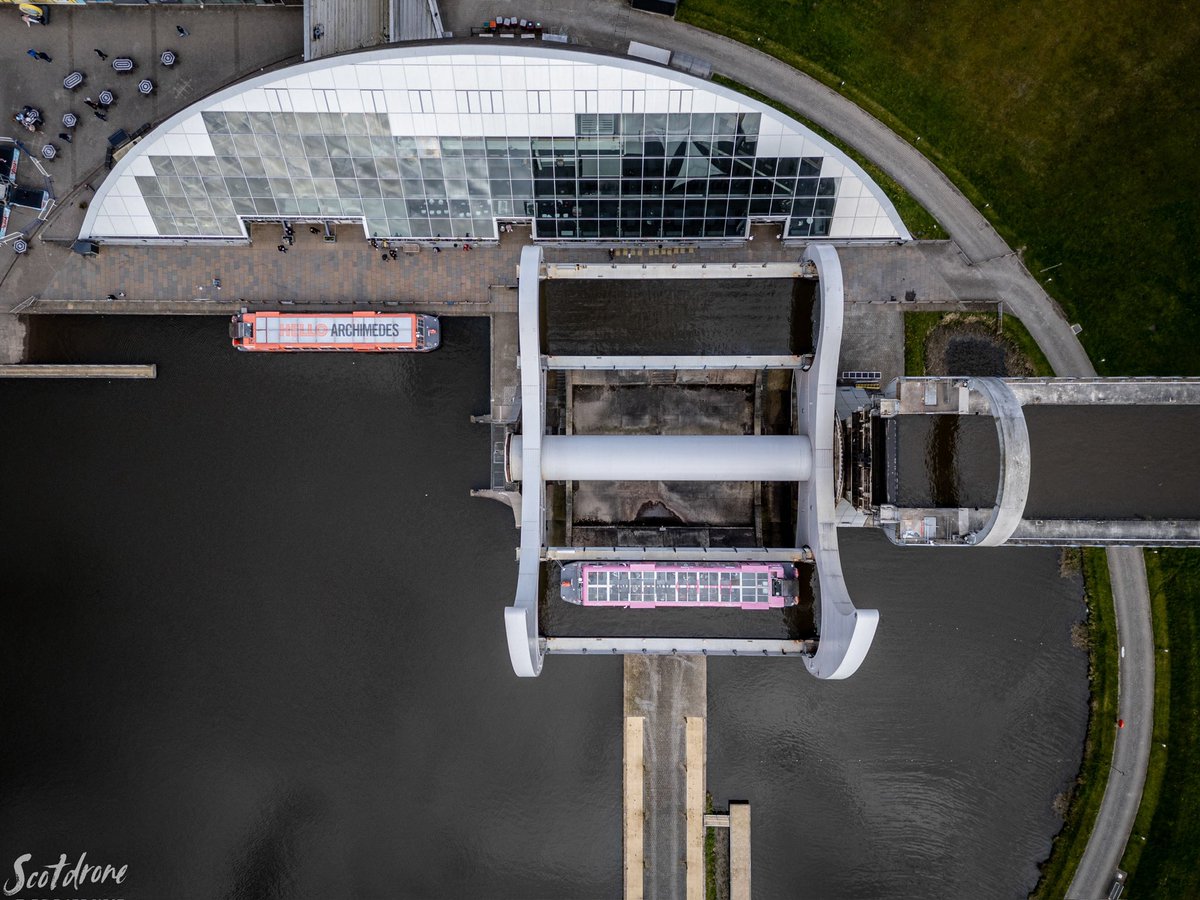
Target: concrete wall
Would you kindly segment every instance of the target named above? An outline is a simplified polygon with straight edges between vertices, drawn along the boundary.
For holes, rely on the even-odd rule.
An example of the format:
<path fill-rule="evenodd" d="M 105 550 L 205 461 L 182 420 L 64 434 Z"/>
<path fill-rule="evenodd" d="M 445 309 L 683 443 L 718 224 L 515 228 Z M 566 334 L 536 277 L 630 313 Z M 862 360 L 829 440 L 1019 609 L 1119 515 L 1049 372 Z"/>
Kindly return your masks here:
<path fill-rule="evenodd" d="M 837 371 L 844 311 L 844 289 L 840 264 L 835 247 L 821 244 L 808 248 L 819 274 L 819 327 L 812 368 L 807 373 L 797 373 L 797 413 L 801 431 L 807 433 L 812 443 L 814 460 L 812 478 L 801 485 L 798 497 L 797 545 L 810 547 L 815 557 L 820 589 L 819 625 L 820 637 L 817 652 L 805 661 L 811 675 L 825 679 L 849 678 L 864 661 L 880 619 L 877 609 L 857 610 L 852 603 L 843 577 L 837 541 L 833 448 Z"/>
<path fill-rule="evenodd" d="M 1000 472 L 995 505 L 991 515 L 982 529 L 967 536 L 967 542 L 979 546 L 998 546 L 1005 543 L 1019 524 L 1028 498 L 1031 470 L 1029 435 L 1020 402 L 1003 380 L 996 378 L 973 378 L 968 381 L 969 390 L 986 397 L 990 411 L 995 420 L 1000 450 Z"/>
<path fill-rule="evenodd" d="M 521 254 L 519 285 L 519 331 L 520 393 L 524 434 L 524 448 L 521 473 L 523 481 L 518 579 L 513 605 L 505 609 L 505 627 L 511 662 L 518 677 L 535 677 L 541 672 L 543 652 L 539 642 L 537 606 L 545 503 L 544 487 L 541 477 L 541 443 L 545 428 L 543 419 L 544 375 L 540 363 L 539 319 L 540 315 L 540 269 L 543 251 L 538 247 L 526 247 Z"/>

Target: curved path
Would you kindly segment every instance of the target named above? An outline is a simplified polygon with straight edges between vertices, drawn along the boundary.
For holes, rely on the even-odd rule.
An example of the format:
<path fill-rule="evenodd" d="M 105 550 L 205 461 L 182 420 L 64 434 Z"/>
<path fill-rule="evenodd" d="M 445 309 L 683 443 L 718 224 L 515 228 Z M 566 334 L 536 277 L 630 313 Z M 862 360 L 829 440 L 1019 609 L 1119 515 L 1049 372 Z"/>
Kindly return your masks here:
<path fill-rule="evenodd" d="M 623 54 L 632 39 L 710 60 L 715 70 L 797 111 L 865 154 L 935 216 L 980 278 L 1025 324 L 1057 374 L 1068 376 L 1096 375 L 1088 356 L 1058 308 L 992 226 L 942 172 L 912 146 L 851 101 L 821 83 L 778 60 L 733 40 L 658 16 L 634 11 L 621 0 L 526 0 L 521 14 L 539 19 L 546 27 L 567 26 L 574 41 Z M 1124 652 L 1119 661 L 1119 710 L 1127 725 L 1116 743 L 1110 778 L 1098 820 L 1068 896 L 1075 898 L 1103 898 L 1125 848 L 1140 801 L 1149 753 L 1153 707 L 1153 649 L 1144 561 L 1139 548 L 1120 548 L 1107 551 L 1116 612 Z M 457 34 L 469 34 L 470 26 L 489 19 L 493 5 L 479 0 L 444 0 L 443 21 Z"/>
<path fill-rule="evenodd" d="M 1117 616 L 1118 643 L 1121 648 L 1118 717 L 1124 721 L 1124 728 L 1117 731 L 1113 760 L 1105 793 L 1093 832 L 1067 895 L 1068 900 L 1089 900 L 1106 897 L 1127 844 L 1141 799 L 1149 757 L 1153 722 L 1152 696 L 1154 679 L 1153 639 L 1148 588 L 1143 550 L 1135 547 L 1118 547 L 1108 549 L 1108 562 Z M 1147 702 L 1130 689 L 1144 687 L 1152 694 Z M 1144 654 L 1132 653 L 1134 647 L 1146 647 Z"/>

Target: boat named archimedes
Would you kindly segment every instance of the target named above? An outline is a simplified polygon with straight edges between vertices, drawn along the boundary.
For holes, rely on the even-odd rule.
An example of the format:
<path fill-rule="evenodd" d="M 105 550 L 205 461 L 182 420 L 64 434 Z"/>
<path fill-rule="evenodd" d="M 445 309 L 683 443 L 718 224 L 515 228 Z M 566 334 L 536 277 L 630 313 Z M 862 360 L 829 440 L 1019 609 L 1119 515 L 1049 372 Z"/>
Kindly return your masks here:
<path fill-rule="evenodd" d="M 385 313 L 370 311 L 358 311 L 350 313 L 320 313 L 244 312 L 233 317 L 230 330 L 233 346 L 242 351 L 295 351 L 424 352 L 436 349 L 440 343 L 440 324 L 435 316 L 407 313 Z"/>

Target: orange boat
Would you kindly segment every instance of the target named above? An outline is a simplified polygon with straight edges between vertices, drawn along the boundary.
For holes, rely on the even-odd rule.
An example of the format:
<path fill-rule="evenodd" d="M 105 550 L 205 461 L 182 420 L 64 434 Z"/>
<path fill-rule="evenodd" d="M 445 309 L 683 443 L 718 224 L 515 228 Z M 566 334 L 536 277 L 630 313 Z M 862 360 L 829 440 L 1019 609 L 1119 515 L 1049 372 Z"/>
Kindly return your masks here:
<path fill-rule="evenodd" d="M 242 351 L 291 351 L 426 352 L 436 349 L 440 343 L 440 326 L 437 317 L 419 314 L 360 311 L 346 314 L 259 312 L 234 315 L 230 329 L 233 346 Z"/>

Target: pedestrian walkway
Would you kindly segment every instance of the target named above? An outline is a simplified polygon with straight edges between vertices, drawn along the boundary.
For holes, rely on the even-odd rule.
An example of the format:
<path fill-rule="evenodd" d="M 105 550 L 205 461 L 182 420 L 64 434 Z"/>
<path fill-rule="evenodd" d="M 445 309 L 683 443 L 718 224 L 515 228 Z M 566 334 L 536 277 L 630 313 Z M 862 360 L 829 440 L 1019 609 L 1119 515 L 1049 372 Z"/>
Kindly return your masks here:
<path fill-rule="evenodd" d="M 280 252 L 282 230 L 279 224 L 254 225 L 250 246 L 136 246 L 104 245 L 95 257 L 84 257 L 59 244 L 35 244 L 36 251 L 16 263 L 0 289 L 0 309 L 7 310 L 35 295 L 38 299 L 24 310 L 37 313 L 60 310 L 104 312 L 142 308 L 147 312 L 186 311 L 174 304 L 197 304 L 197 311 L 220 312 L 253 302 L 275 306 L 285 301 L 312 307 L 354 303 L 411 305 L 450 314 L 457 307 L 493 308 L 492 285 L 515 285 L 519 250 L 531 241 L 529 225 L 502 234 L 498 245 L 473 245 L 469 253 L 448 244 L 437 253 L 432 247 L 394 243 L 395 260 L 384 247 L 372 247 L 357 225 L 337 225 L 334 243 L 300 223 L 295 229 L 295 241 Z M 779 226 L 756 226 L 755 240 L 740 246 L 704 249 L 652 246 L 614 251 L 612 261 L 620 264 L 795 261 L 804 254 L 802 248 L 785 246 L 778 240 Z M 546 249 L 547 261 L 609 263 L 607 248 L 572 246 Z M 125 303 L 115 306 L 104 298 L 123 290 Z M 215 310 L 200 309 L 199 304 L 218 302 Z M 219 292 L 211 283 L 214 278 L 221 280 Z"/>
<path fill-rule="evenodd" d="M 389 12 L 389 0 L 308 0 L 308 19 L 311 27 L 305 42 L 305 55 L 308 60 L 353 50 L 373 47 L 388 42 Z"/>

